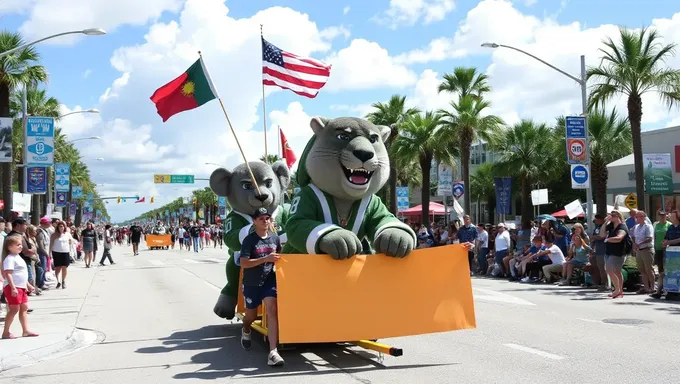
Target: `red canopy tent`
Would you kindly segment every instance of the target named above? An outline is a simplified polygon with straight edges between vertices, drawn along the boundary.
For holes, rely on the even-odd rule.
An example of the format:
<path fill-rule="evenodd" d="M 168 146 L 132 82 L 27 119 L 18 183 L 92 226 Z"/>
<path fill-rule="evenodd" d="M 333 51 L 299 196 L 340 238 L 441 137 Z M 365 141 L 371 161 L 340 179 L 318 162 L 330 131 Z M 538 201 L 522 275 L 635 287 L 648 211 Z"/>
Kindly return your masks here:
<path fill-rule="evenodd" d="M 568 217 L 568 215 L 565 209 L 563 209 L 552 214 L 552 216 L 556 218 L 561 217 Z M 583 213 L 577 216 L 577 217 L 581 218 L 585 217 Z"/>
<path fill-rule="evenodd" d="M 435 202 L 429 202 L 429 216 L 436 215 L 445 215 L 445 209 L 443 205 L 439 203 Z M 423 207 L 422 205 L 418 205 L 399 212 L 399 215 L 406 216 L 422 216 Z"/>

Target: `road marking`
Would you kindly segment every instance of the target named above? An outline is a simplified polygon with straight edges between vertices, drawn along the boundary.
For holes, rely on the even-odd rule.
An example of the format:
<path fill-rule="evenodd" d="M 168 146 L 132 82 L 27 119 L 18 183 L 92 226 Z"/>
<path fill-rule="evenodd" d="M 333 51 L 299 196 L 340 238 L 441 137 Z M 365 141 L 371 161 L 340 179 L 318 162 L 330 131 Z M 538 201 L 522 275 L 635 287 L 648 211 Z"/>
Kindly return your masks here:
<path fill-rule="evenodd" d="M 124 262 L 124 267 L 131 267 L 135 266 L 135 263 L 133 262 Z"/>
<path fill-rule="evenodd" d="M 487 289 L 473 287 L 473 291 L 483 294 L 473 294 L 473 298 L 483 300 L 500 302 L 512 304 L 531 306 L 535 306 L 535 304 L 523 299 L 500 292 L 495 291 Z"/>
<path fill-rule="evenodd" d="M 191 259 L 181 259 L 187 263 L 191 264 L 195 264 L 199 263 L 199 261 Z"/>
<path fill-rule="evenodd" d="M 563 360 L 564 357 L 536 349 L 516 344 L 509 343 L 507 344 L 503 344 L 504 346 L 521 351 L 529 353 L 550 359 L 555 360 Z"/>
<path fill-rule="evenodd" d="M 597 323 L 602 325 L 606 325 L 619 327 L 630 328 L 637 328 L 637 327 L 629 325 L 621 324 L 610 323 L 606 323 L 600 320 L 589 319 L 581 318 L 577 318 L 577 320 L 584 321 L 584 322 Z"/>
<path fill-rule="evenodd" d="M 149 260 L 149 263 L 156 266 L 161 266 L 165 264 L 162 261 L 158 260 Z"/>

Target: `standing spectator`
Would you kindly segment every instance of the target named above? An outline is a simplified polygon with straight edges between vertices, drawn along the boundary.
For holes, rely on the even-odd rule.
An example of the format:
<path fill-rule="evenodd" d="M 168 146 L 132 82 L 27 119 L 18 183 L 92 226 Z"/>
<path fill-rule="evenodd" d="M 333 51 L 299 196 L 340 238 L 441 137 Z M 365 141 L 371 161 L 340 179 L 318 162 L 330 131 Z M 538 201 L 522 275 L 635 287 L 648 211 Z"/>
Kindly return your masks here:
<path fill-rule="evenodd" d="M 653 268 L 654 256 L 654 227 L 646 222 L 647 215 L 643 210 L 636 213 L 636 224 L 633 229 L 634 237 L 633 249 L 635 253 L 636 262 L 641 275 L 643 286 L 637 293 L 640 294 L 648 294 L 654 292 L 655 280 L 655 276 Z"/>
<path fill-rule="evenodd" d="M 71 247 L 74 241 L 64 222 L 59 222 L 55 232 L 51 237 L 50 242 L 50 254 L 54 262 L 55 272 L 57 283 L 56 289 L 60 288 L 65 289 L 66 287 L 65 281 L 70 263 L 70 253 Z"/>
<path fill-rule="evenodd" d="M 14 337 L 10 332 L 11 324 L 18 313 L 22 331 L 22 337 L 34 337 L 39 335 L 28 330 L 28 300 L 27 293 L 33 292 L 34 288 L 29 282 L 28 271 L 28 267 L 24 260 L 20 255 L 23 250 L 23 244 L 26 240 L 18 233 L 12 235 L 8 235 L 4 240 L 1 255 L 3 280 L 3 295 L 7 303 L 8 309 L 4 322 L 5 322 L 2 334 L 2 339 L 14 339 Z"/>
<path fill-rule="evenodd" d="M 139 226 L 137 221 L 136 220 L 130 228 L 130 242 L 132 243 L 133 253 L 134 257 L 139 255 L 139 244 L 141 240 L 142 232 L 142 228 Z"/>
<path fill-rule="evenodd" d="M 83 251 L 85 254 L 85 260 L 86 268 L 90 268 L 91 263 L 95 261 L 96 251 L 97 235 L 92 222 L 87 222 L 86 227 L 81 233 L 81 242 Z M 65 252 L 70 252 L 70 247 L 69 249 Z"/>
<path fill-rule="evenodd" d="M 670 213 L 670 220 L 672 224 L 668 228 L 663 241 L 662 245 L 665 254 L 666 247 L 671 246 L 680 245 L 680 210 L 676 210 Z M 663 280 L 660 275 L 659 287 L 655 293 L 650 296 L 657 298 L 661 298 L 663 291 Z"/>
<path fill-rule="evenodd" d="M 28 281 L 33 281 L 34 277 L 34 272 L 31 266 L 32 258 L 37 250 L 31 247 L 27 240 L 26 234 L 27 226 L 26 222 L 23 218 L 19 217 L 13 221 L 12 226 L 13 230 L 6 235 L 9 236 L 16 234 L 19 234 L 23 240 L 22 249 L 20 255 L 24 262 L 27 266 L 28 277 Z"/>
<path fill-rule="evenodd" d="M 609 296 L 613 298 L 623 298 L 623 282 L 622 269 L 625 259 L 624 241 L 628 233 L 628 229 L 626 225 L 623 221 L 623 215 L 617 210 L 612 210 L 610 214 L 609 219 L 611 226 L 607 233 L 605 240 L 606 246 L 606 268 L 608 276 L 612 283 L 614 291 Z"/>
<path fill-rule="evenodd" d="M 30 281 L 31 285 L 35 288 L 33 292 L 37 295 L 41 295 L 41 290 L 37 287 L 44 286 L 45 280 L 45 271 L 41 263 L 41 259 L 39 255 L 38 248 L 36 240 L 37 230 L 35 226 L 29 225 L 26 232 L 27 238 L 27 242 L 33 250 L 37 250 L 31 257 L 31 267 L 34 272 L 34 279 Z"/>
<path fill-rule="evenodd" d="M 112 246 L 113 240 L 111 229 L 111 225 L 107 224 L 105 227 L 104 232 L 103 246 L 104 248 L 103 255 L 100 262 L 100 266 L 104 266 L 106 258 L 108 258 L 110 264 L 113 265 L 115 264 L 112 259 L 110 251 Z"/>
<path fill-rule="evenodd" d="M 193 226 L 190 229 L 190 234 L 191 234 L 194 251 L 197 253 L 199 252 L 199 247 L 201 246 L 200 237 L 201 230 L 199 226 L 198 222 L 195 222 Z"/>
<path fill-rule="evenodd" d="M 567 226 L 566 226 L 562 220 L 558 220 L 560 221 L 555 222 L 553 227 L 554 243 L 556 245 L 562 250 L 563 255 L 567 255 L 569 248 L 569 243 L 571 232 Z"/>
<path fill-rule="evenodd" d="M 484 224 L 477 224 L 477 236 L 476 240 L 477 258 L 478 273 L 484 275 L 486 274 L 488 267 L 486 258 L 489 252 L 489 235 L 485 228 Z"/>
<path fill-rule="evenodd" d="M 665 248 L 663 245 L 668 229 L 672 224 L 667 219 L 666 212 L 660 210 L 657 214 L 657 221 L 654 225 L 654 247 L 655 251 L 654 256 L 654 262 L 657 267 L 659 275 L 657 286 L 659 286 L 652 295 L 651 297 L 660 298 L 663 292 L 663 281 L 665 277 Z"/>
<path fill-rule="evenodd" d="M 633 230 L 633 229 L 636 224 L 636 216 L 639 210 L 635 209 L 631 209 L 629 212 L 629 217 L 625 220 L 625 224 L 628 228 L 629 232 Z M 633 234 L 629 233 L 629 235 L 633 236 Z"/>
<path fill-rule="evenodd" d="M 43 216 L 40 220 L 40 225 L 38 228 L 36 239 L 38 253 L 42 264 L 45 271 L 51 271 L 51 261 L 49 257 L 50 236 L 48 229 L 51 226 L 49 218 Z M 44 286 L 39 286 L 40 289 L 44 289 Z"/>
<path fill-rule="evenodd" d="M 598 272 L 599 280 L 595 281 L 598 286 L 598 291 L 602 292 L 607 291 L 611 291 L 609 284 L 605 266 L 605 244 L 604 240 L 606 237 L 606 226 L 605 217 L 600 214 L 596 214 L 593 221 L 594 226 L 592 238 L 593 248 L 593 255 L 591 259 L 591 264 L 597 268 Z"/>
<path fill-rule="evenodd" d="M 511 241 L 509 232 L 508 232 L 504 223 L 499 223 L 497 226 L 497 234 L 495 238 L 495 262 L 501 269 L 502 274 L 508 273 L 510 271 L 503 271 L 504 265 L 504 259 L 508 254 L 508 252 L 511 246 Z"/>
<path fill-rule="evenodd" d="M 0 217 L 0 250 L 2 246 L 2 245 L 7 234 L 5 231 L 6 223 L 4 218 Z"/>
<path fill-rule="evenodd" d="M 457 237 L 460 243 L 465 243 L 474 244 L 477 237 L 477 229 L 471 223 L 471 219 L 469 215 L 463 215 L 464 225 L 458 229 Z M 468 251 L 468 260 L 471 273 L 473 269 L 474 251 L 471 247 Z"/>

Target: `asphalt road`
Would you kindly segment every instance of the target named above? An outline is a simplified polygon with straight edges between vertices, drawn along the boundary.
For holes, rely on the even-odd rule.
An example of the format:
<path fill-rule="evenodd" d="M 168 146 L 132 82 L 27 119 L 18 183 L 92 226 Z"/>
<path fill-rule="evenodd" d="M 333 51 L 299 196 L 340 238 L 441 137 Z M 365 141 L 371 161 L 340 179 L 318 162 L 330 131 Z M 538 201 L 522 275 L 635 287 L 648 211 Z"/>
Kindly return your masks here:
<path fill-rule="evenodd" d="M 49 322 L 59 322 L 58 315 L 40 317 L 41 304 L 57 300 L 68 291 L 79 303 L 74 321 L 77 327 L 96 331 L 99 337 L 95 344 L 67 355 L 0 373 L 0 383 L 107 383 L 165 383 L 173 381 L 190 383 L 207 381 L 260 383 L 275 378 L 278 383 L 565 383 L 676 383 L 680 381 L 677 334 L 680 323 L 680 304 L 650 299 L 644 296 L 628 295 L 623 299 L 611 300 L 604 294 L 578 288 L 518 284 L 499 280 L 473 279 L 478 328 L 473 330 L 391 339 L 387 343 L 404 349 L 404 356 L 398 358 L 386 356 L 381 364 L 374 352 L 337 346 L 313 346 L 285 352 L 286 366 L 280 369 L 266 366 L 266 348 L 262 342 L 256 342 L 250 351 L 242 351 L 239 342 L 240 328 L 238 324 L 227 324 L 212 313 L 213 304 L 225 280 L 224 273 L 226 250 L 212 249 L 196 254 L 190 251 L 143 251 L 136 257 L 126 248 L 114 248 L 115 266 L 85 269 L 79 264 L 72 266 L 68 290 L 48 292 L 36 301 L 36 311 L 31 316 L 33 328 L 38 331 Z M 10 347 L 10 341 L 0 341 L 0 348 Z M 347 321 L 360 321 L 356 316 Z"/>

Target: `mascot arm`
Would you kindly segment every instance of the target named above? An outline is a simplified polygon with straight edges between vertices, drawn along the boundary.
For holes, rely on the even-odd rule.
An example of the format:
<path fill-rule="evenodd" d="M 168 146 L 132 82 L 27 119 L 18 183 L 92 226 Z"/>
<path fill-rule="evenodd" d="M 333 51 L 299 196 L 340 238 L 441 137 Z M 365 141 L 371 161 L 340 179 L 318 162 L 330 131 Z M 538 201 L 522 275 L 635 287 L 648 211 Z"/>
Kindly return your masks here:
<path fill-rule="evenodd" d="M 226 246 L 231 250 L 235 252 L 240 251 L 242 242 L 249 233 L 252 226 L 247 220 L 239 215 L 234 214 L 230 214 L 225 221 L 224 228 L 224 241 Z"/>
<path fill-rule="evenodd" d="M 276 216 L 275 222 L 279 229 L 278 233 L 281 243 L 284 244 L 287 242 L 287 236 L 286 232 L 287 224 L 289 218 L 290 204 L 282 204 L 280 207 L 281 213 Z"/>
<path fill-rule="evenodd" d="M 343 228 L 331 223 L 326 223 L 323 219 L 323 214 L 318 206 L 316 197 L 310 189 L 305 188 L 292 200 L 286 227 L 287 242 L 300 252 L 311 254 L 317 254 L 322 253 L 319 248 L 319 242 L 324 235 Z"/>
<path fill-rule="evenodd" d="M 385 253 L 389 256 L 403 257 L 415 248 L 417 236 L 411 227 L 397 219 L 386 207 L 377 196 L 373 196 L 366 215 L 367 225 L 367 235 L 373 244 L 377 253 Z"/>

